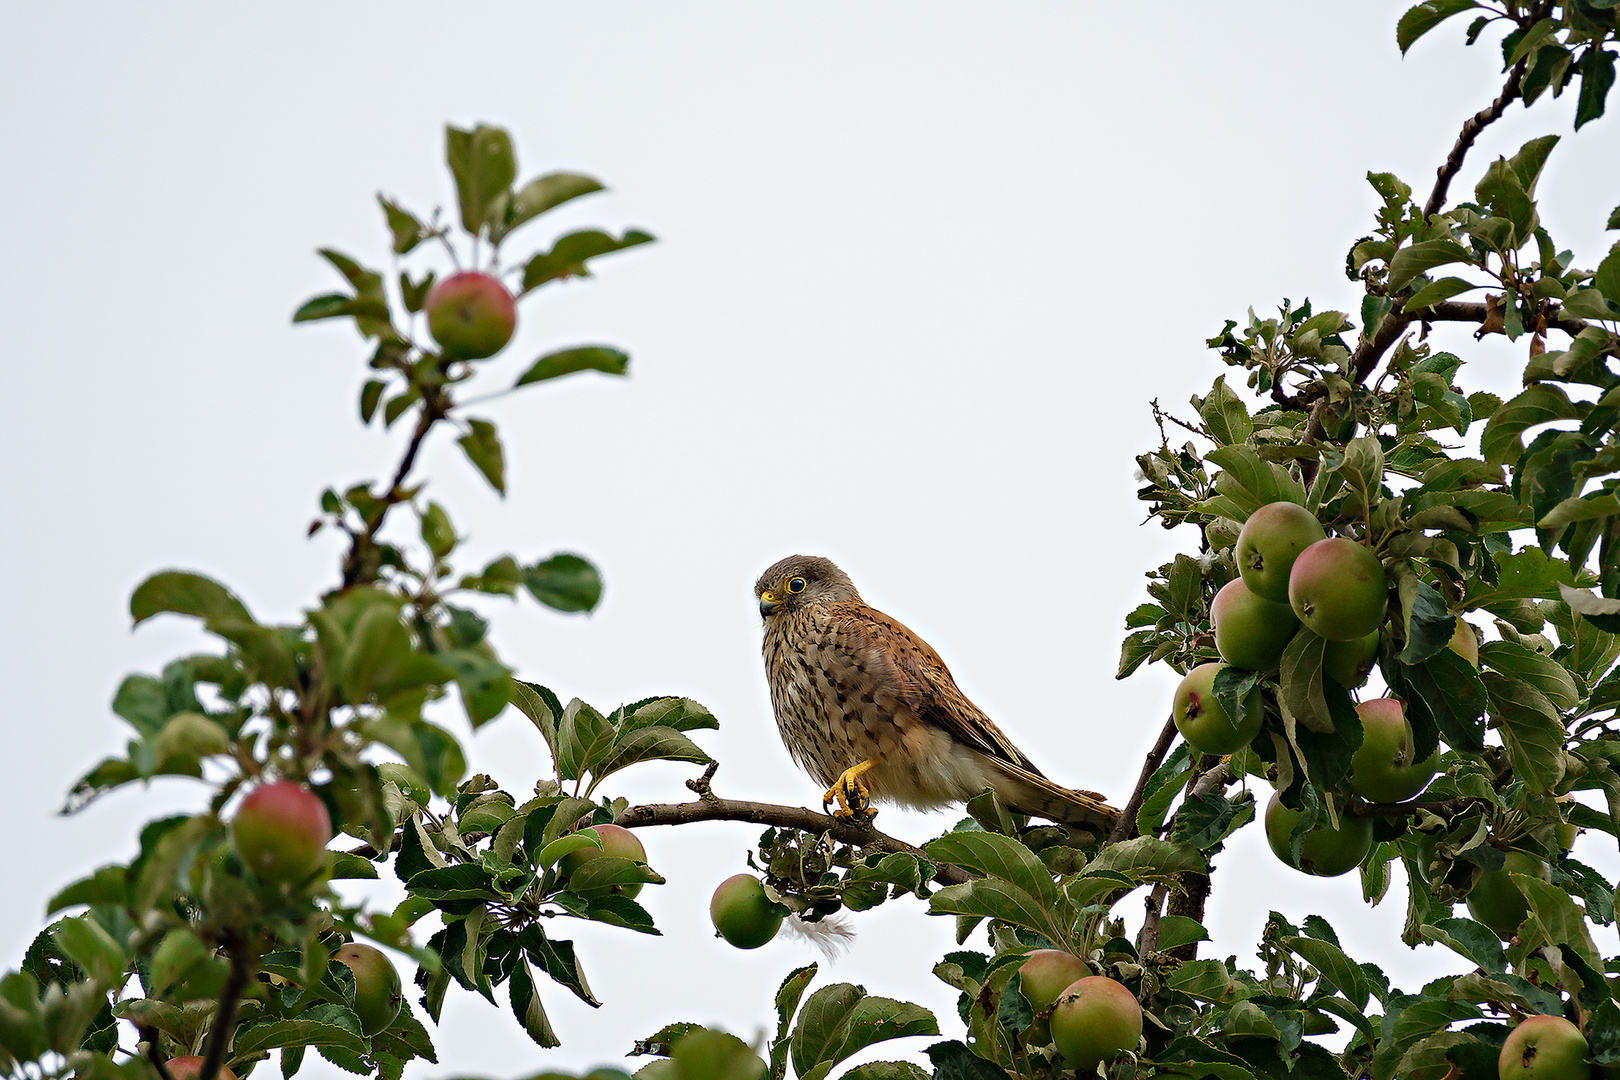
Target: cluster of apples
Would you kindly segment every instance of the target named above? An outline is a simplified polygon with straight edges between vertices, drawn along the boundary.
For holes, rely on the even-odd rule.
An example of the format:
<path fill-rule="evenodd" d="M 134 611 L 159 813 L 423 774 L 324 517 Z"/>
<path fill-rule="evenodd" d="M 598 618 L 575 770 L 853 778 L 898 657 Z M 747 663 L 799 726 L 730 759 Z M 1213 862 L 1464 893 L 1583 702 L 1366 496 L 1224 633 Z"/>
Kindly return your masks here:
<path fill-rule="evenodd" d="M 1179 732 L 1195 750 L 1221 756 L 1248 746 L 1263 725 L 1263 702 L 1257 685 L 1239 702 L 1239 716 L 1230 716 L 1214 694 L 1215 677 L 1227 666 L 1253 671 L 1273 671 L 1301 626 L 1324 640 L 1323 674 L 1349 691 L 1364 685 L 1375 662 L 1388 603 L 1386 574 L 1377 557 L 1366 546 L 1346 537 L 1328 537 L 1320 522 L 1304 506 L 1284 501 L 1261 506 L 1244 524 L 1233 549 L 1240 576 L 1221 588 L 1210 607 L 1216 646 L 1223 660 L 1194 667 L 1176 690 L 1173 715 Z M 1363 727 L 1363 743 L 1352 759 L 1349 786 L 1370 802 L 1399 803 L 1415 797 L 1432 779 L 1438 762 L 1435 754 L 1416 761 L 1413 734 L 1401 701 L 1382 697 L 1356 705 Z M 1309 873 L 1333 877 L 1357 866 L 1372 845 L 1370 820 L 1343 816 L 1338 829 L 1318 828 L 1306 836 L 1299 859 L 1292 858 L 1290 837 L 1300 815 L 1273 797 L 1265 813 L 1267 838 L 1280 860 Z M 1452 647 L 1477 665 L 1479 648 L 1471 630 L 1459 620 Z"/>
<path fill-rule="evenodd" d="M 1139 1004 L 1126 986 L 1111 978 L 1093 974 L 1085 962 L 1073 954 L 1055 948 L 1030 951 L 1019 970 L 1021 992 L 1037 1016 L 1047 1019 L 1052 1040 L 1067 1066 L 1086 1076 L 1095 1073 L 1100 1063 L 1109 1062 L 1138 1047 L 1143 1032 L 1143 1015 Z"/>
<path fill-rule="evenodd" d="M 244 797 L 231 823 L 232 842 L 244 865 L 264 881 L 299 887 L 314 881 L 326 865 L 327 847 L 333 837 L 330 817 L 324 803 L 305 786 L 291 781 L 279 780 L 257 786 Z M 387 1029 L 397 1019 L 403 1000 L 401 981 L 395 967 L 379 949 L 352 941 L 341 946 L 332 957 L 349 968 L 355 978 L 354 1011 L 367 1037 Z M 170 1061 L 172 1075 L 181 1080 Z"/>
<path fill-rule="evenodd" d="M 503 284 L 494 276 L 476 271 L 462 271 L 436 283 L 425 298 L 424 307 L 430 333 L 448 358 L 466 360 L 488 358 L 506 346 L 515 331 L 516 313 L 514 300 Z"/>

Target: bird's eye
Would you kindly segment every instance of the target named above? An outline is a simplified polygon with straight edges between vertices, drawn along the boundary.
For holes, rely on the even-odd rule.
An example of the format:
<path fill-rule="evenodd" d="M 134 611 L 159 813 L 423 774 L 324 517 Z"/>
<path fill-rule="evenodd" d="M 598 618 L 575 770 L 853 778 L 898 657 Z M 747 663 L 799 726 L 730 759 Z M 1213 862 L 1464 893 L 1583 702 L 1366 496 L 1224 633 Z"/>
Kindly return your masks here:
<path fill-rule="evenodd" d="M 787 592 L 794 594 L 802 592 L 806 587 L 807 583 L 805 579 L 801 577 L 794 577 L 787 582 Z"/>

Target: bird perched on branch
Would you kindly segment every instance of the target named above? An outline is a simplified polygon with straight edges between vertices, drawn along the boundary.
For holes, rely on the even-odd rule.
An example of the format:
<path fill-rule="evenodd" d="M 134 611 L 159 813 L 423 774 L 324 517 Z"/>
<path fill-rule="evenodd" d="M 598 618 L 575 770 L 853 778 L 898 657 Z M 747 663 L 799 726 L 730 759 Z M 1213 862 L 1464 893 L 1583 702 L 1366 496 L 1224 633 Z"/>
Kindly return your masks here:
<path fill-rule="evenodd" d="M 778 729 L 790 754 L 817 782 L 828 785 L 822 804 L 838 803 L 837 817 L 865 814 L 873 798 L 918 809 L 965 802 L 989 788 L 1009 810 L 1100 831 L 1111 829 L 1119 814 L 1097 793 L 1068 789 L 1052 782 L 962 693 L 936 651 L 898 621 L 864 603 L 850 578 L 826 557 L 794 555 L 775 563 L 760 576 L 754 589 L 764 621 L 763 657 Z"/>

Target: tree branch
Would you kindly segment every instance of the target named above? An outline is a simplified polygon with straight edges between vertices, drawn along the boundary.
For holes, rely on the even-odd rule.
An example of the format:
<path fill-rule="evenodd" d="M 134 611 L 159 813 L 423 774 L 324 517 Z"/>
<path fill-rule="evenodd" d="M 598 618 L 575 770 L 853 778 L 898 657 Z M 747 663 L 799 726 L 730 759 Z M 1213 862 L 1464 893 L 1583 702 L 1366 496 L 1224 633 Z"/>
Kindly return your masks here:
<path fill-rule="evenodd" d="M 1136 835 L 1135 821 L 1145 794 L 1146 784 L 1162 763 L 1178 733 L 1173 718 L 1166 721 L 1157 740 L 1146 756 L 1140 775 L 1133 791 L 1121 811 L 1118 821 L 1107 839 L 1110 844 L 1124 841 Z"/>
<path fill-rule="evenodd" d="M 146 1043 L 146 1056 L 154 1068 L 161 1080 L 174 1080 L 160 1051 L 160 1033 L 154 1026 L 144 1025 L 139 1028 L 140 1039 Z"/>
<path fill-rule="evenodd" d="M 197 1075 L 197 1080 L 215 1080 L 224 1064 L 241 995 L 251 978 L 253 965 L 246 945 L 237 939 L 227 942 L 229 954 L 229 967 L 210 1028 L 206 1051 Z"/>
<path fill-rule="evenodd" d="M 937 867 L 933 879 L 943 885 L 959 884 L 971 880 L 971 875 L 960 867 L 934 859 L 921 849 L 875 829 L 870 824 L 836 818 L 804 808 L 726 799 L 711 797 L 695 801 L 671 804 L 649 804 L 630 807 L 617 816 L 614 823 L 627 828 L 685 824 L 702 821 L 740 821 L 830 835 L 833 839 L 853 846 L 885 852 L 903 852 L 927 858 Z"/>
<path fill-rule="evenodd" d="M 1423 211 L 1426 220 L 1443 208 L 1450 184 L 1462 167 L 1467 153 L 1480 133 L 1503 115 L 1507 107 L 1520 96 L 1520 88 L 1526 69 L 1528 57 L 1520 59 L 1511 71 L 1500 95 L 1491 105 L 1477 113 L 1464 123 L 1455 144 L 1437 173 L 1437 180 Z M 1533 11 L 1524 26 L 1532 25 L 1541 15 Z"/>
<path fill-rule="evenodd" d="M 435 423 L 444 418 L 448 411 L 449 402 L 436 387 L 423 387 L 421 412 L 415 429 L 387 490 L 381 498 L 382 507 L 361 533 L 351 533 L 351 545 L 343 560 L 343 589 L 361 583 L 365 576 L 366 554 L 373 546 L 390 508 L 403 500 L 402 488 L 414 464 L 426 436 Z"/>
<path fill-rule="evenodd" d="M 1488 315 L 1485 303 L 1445 301 L 1412 314 L 1421 322 L 1456 322 L 1483 323 Z M 1546 322 L 1547 328 L 1560 330 L 1573 338 L 1588 328 L 1590 324 L 1583 320 L 1565 316 L 1559 313 L 1560 309 L 1555 306 L 1548 311 Z"/>

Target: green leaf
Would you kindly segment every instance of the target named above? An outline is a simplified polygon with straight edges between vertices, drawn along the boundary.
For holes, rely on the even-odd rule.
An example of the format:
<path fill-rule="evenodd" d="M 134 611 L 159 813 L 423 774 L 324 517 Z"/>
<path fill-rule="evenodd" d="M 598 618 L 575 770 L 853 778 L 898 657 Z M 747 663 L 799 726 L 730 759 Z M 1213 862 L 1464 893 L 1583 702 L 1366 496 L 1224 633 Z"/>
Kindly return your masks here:
<path fill-rule="evenodd" d="M 775 1004 L 778 1020 L 777 1031 L 771 1047 L 771 1067 L 773 1076 L 779 1076 L 784 1068 L 790 1043 L 791 1025 L 804 991 L 818 971 L 818 964 L 813 963 L 796 969 L 784 978 L 775 997 Z"/>
<path fill-rule="evenodd" d="M 879 1061 L 859 1065 L 843 1075 L 839 1080 L 930 1080 L 930 1075 L 914 1063 L 898 1061 Z"/>
<path fill-rule="evenodd" d="M 320 320 L 352 314 L 356 297 L 346 294 L 333 293 L 317 296 L 307 301 L 296 310 L 292 318 L 293 323 Z"/>
<path fill-rule="evenodd" d="M 599 834 L 591 829 L 583 829 L 560 837 L 541 848 L 534 858 L 535 866 L 539 868 L 548 868 L 570 854 L 587 848 L 600 850 L 602 846 Z"/>
<path fill-rule="evenodd" d="M 563 779 L 576 780 L 601 760 L 612 748 L 616 734 L 611 724 L 589 705 L 575 698 L 567 706 L 558 729 L 557 767 Z"/>
<path fill-rule="evenodd" d="M 1358 1010 L 1365 1010 L 1371 992 L 1366 973 L 1340 949 L 1330 942 L 1309 937 L 1289 936 L 1282 939 L 1281 944 L 1295 952 L 1314 968 Z"/>
<path fill-rule="evenodd" d="M 866 996 L 864 988 L 846 983 L 824 987 L 814 993 L 804 1004 L 790 1042 L 794 1071 L 800 1077 L 807 1077 L 819 1065 L 835 1065 L 869 1045 L 895 1038 L 939 1033 L 933 1015 L 921 1006 L 884 998 Z"/>
<path fill-rule="evenodd" d="M 1472 263 L 1473 259 L 1470 251 L 1455 239 L 1443 238 L 1413 244 L 1397 251 L 1390 261 L 1389 266 L 1388 288 L 1393 292 L 1402 289 L 1420 274 L 1439 266 L 1457 263 Z"/>
<path fill-rule="evenodd" d="M 665 884 L 665 879 L 643 863 L 615 856 L 603 855 L 586 862 L 570 872 L 567 885 L 570 892 L 588 899 L 594 899 L 600 894 L 613 893 L 625 886 L 644 883 Z"/>
<path fill-rule="evenodd" d="M 1586 914 L 1562 888 L 1542 881 L 1531 875 L 1512 873 L 1509 878 L 1520 888 L 1529 906 L 1529 914 L 1519 930 L 1520 949 L 1553 946 L 1573 951 L 1595 969 L 1603 970 L 1603 961 L 1589 933 Z"/>
<path fill-rule="evenodd" d="M 1563 749 L 1566 733 L 1556 710 L 1545 694 L 1534 687 L 1491 671 L 1481 672 L 1481 679 L 1489 693 L 1491 715 L 1498 725 L 1515 776 L 1537 793 L 1550 794 L 1566 772 Z"/>
<path fill-rule="evenodd" d="M 1402 308 L 1403 312 L 1419 311 L 1466 292 L 1484 287 L 1455 276 L 1439 279 L 1425 286 L 1413 295 Z"/>
<path fill-rule="evenodd" d="M 571 941 L 553 941 L 546 937 L 539 926 L 529 926 L 519 937 L 529 959 L 554 981 L 570 990 L 583 1001 L 594 1007 L 601 1006 L 586 980 Z"/>
<path fill-rule="evenodd" d="M 1397 658 L 1404 664 L 1417 664 L 1425 661 L 1447 647 L 1455 631 L 1456 619 L 1448 610 L 1439 592 L 1426 582 L 1418 580 L 1407 623 L 1407 644 Z"/>
<path fill-rule="evenodd" d="M 60 891 L 48 902 L 46 912 L 47 917 L 71 906 L 112 904 L 121 906 L 127 902 L 128 882 L 128 872 L 123 865 L 113 864 L 99 868 L 89 876 L 71 884 Z"/>
<path fill-rule="evenodd" d="M 553 1048 L 559 1046 L 560 1042 L 551 1026 L 535 989 L 532 977 L 526 962 L 519 962 L 514 967 L 509 982 L 510 1001 L 513 1014 L 531 1040 L 543 1048 Z"/>
<path fill-rule="evenodd" d="M 490 237 L 494 243 L 500 243 L 504 237 L 526 222 L 563 203 L 605 189 L 595 178 L 578 173 L 556 172 L 532 180 L 517 190 L 510 198 L 496 197 Z"/>
<path fill-rule="evenodd" d="M 1572 588 L 1565 584 L 1559 583 L 1560 596 L 1571 610 L 1585 618 L 1599 629 L 1612 633 L 1620 631 L 1620 600 L 1597 596 L 1586 590 Z"/>
<path fill-rule="evenodd" d="M 1172 950 L 1182 945 L 1211 940 L 1207 930 L 1198 920 L 1186 916 L 1176 915 L 1166 915 L 1160 918 L 1158 937 L 1159 948 L 1164 951 Z"/>
<path fill-rule="evenodd" d="M 1587 410 L 1582 405 L 1572 402 L 1561 388 L 1547 383 L 1540 383 L 1530 387 L 1503 405 L 1490 417 L 1481 439 L 1481 454 L 1491 464 L 1515 464 L 1524 450 L 1520 435 L 1528 428 L 1553 421 L 1582 418 Z"/>
<path fill-rule="evenodd" d="M 556 610 L 567 612 L 592 611 L 600 601 L 603 587 L 600 574 L 590 562 L 582 557 L 571 553 L 560 553 L 524 569 L 523 585 L 536 600 Z"/>
<path fill-rule="evenodd" d="M 619 770 L 636 763 L 649 760 L 673 760 L 705 765 L 713 760 L 685 735 L 671 728 L 654 726 L 637 729 L 619 737 L 607 755 L 592 771 L 593 778 L 598 781 Z"/>
<path fill-rule="evenodd" d="M 1396 33 L 1398 48 L 1403 55 L 1424 35 L 1450 17 L 1478 6 L 1473 0 L 1428 0 L 1407 10 L 1398 21 Z"/>
<path fill-rule="evenodd" d="M 1490 974 L 1501 974 L 1507 971 L 1507 962 L 1500 938 L 1492 931 L 1471 919 L 1449 918 L 1432 925 L 1422 925 L 1421 930 L 1424 938 L 1446 945 Z"/>
<path fill-rule="evenodd" d="M 251 617 L 240 601 L 223 586 L 209 578 L 193 573 L 178 571 L 163 571 L 151 576 L 135 589 L 130 601 L 130 612 L 135 626 L 160 613 L 170 612 L 206 620 L 218 617 L 232 617 L 251 621 Z"/>
<path fill-rule="evenodd" d="M 500 128 L 480 124 L 469 131 L 446 126 L 446 160 L 455 179 L 463 229 L 475 237 L 486 224 L 491 224 L 490 215 L 496 197 L 505 192 L 516 178 L 516 163 L 510 135 Z"/>
<path fill-rule="evenodd" d="M 632 228 L 617 239 L 599 230 L 584 230 L 566 235 L 558 240 L 551 250 L 534 256 L 525 266 L 521 293 L 526 293 L 550 281 L 569 276 L 588 276 L 587 262 L 597 257 L 654 241 L 650 234 Z"/>
<path fill-rule="evenodd" d="M 1225 375 L 1216 378 L 1210 393 L 1196 405 L 1210 435 L 1220 446 L 1246 443 L 1253 432 L 1253 426 L 1242 400 L 1225 385 Z"/>
<path fill-rule="evenodd" d="M 378 201 L 384 212 L 387 225 L 392 235 L 392 246 L 395 255 L 403 255 L 408 253 L 430 234 L 429 230 L 414 216 L 394 201 L 378 194 Z"/>
<path fill-rule="evenodd" d="M 495 426 L 489 421 L 478 419 L 469 419 L 470 433 L 457 440 L 468 458 L 495 490 L 504 497 L 505 491 L 505 470 L 504 451 Z"/>
<path fill-rule="evenodd" d="M 582 346 L 552 352 L 540 358 L 517 379 L 514 388 L 582 371 L 592 370 L 621 377 L 627 373 L 629 358 L 625 352 L 606 346 Z"/>
<path fill-rule="evenodd" d="M 935 860 L 954 864 L 968 870 L 1002 879 L 1021 890 L 1042 906 L 1060 914 L 1067 910 L 1066 902 L 1053 880 L 1050 872 L 1029 848 L 1012 837 L 981 831 L 951 832 L 924 845 L 924 850 Z"/>
<path fill-rule="evenodd" d="M 1576 131 L 1586 123 L 1603 115 L 1607 96 L 1615 80 L 1615 54 L 1600 48 L 1595 43 L 1586 49 L 1577 65 L 1581 80 L 1574 124 Z"/>
<path fill-rule="evenodd" d="M 63 955 L 79 967 L 87 977 L 104 989 L 117 985 L 124 975 L 128 958 L 124 946 L 114 939 L 101 924 L 89 915 L 60 919 L 49 928 L 48 934 Z M 189 930 L 174 931 L 191 937 Z M 154 955 L 154 975 L 156 971 L 156 959 Z M 160 946 L 158 956 L 164 952 Z"/>
<path fill-rule="evenodd" d="M 1278 501 L 1305 502 L 1305 492 L 1299 482 L 1284 467 L 1260 458 L 1252 447 L 1234 445 L 1221 447 L 1206 454 L 1206 459 L 1221 467 L 1223 471 L 1216 479 L 1216 490 L 1236 502 L 1246 515 L 1269 503 Z"/>
<path fill-rule="evenodd" d="M 1602 491 L 1565 499 L 1557 504 L 1536 522 L 1537 529 L 1559 532 L 1570 524 L 1620 515 L 1620 500 L 1613 492 Z"/>
<path fill-rule="evenodd" d="M 1599 265 L 1591 281 L 1592 287 L 1597 289 L 1611 302 L 1620 304 L 1620 242 L 1616 242 Z"/>
<path fill-rule="evenodd" d="M 359 1028 L 359 1022 L 351 1010 L 335 1004 L 323 1002 L 291 1019 L 277 1019 L 248 1025 L 236 1032 L 232 1048 L 234 1055 L 239 1058 L 281 1047 L 299 1045 L 336 1048 L 358 1054 L 365 1054 L 370 1049 Z"/>
<path fill-rule="evenodd" d="M 1563 711 L 1574 709 L 1582 696 L 1576 681 L 1564 666 L 1550 656 L 1533 650 L 1522 644 L 1505 640 L 1487 642 L 1480 650 L 1480 659 L 1483 665 L 1510 679 L 1522 681 L 1542 692 L 1556 709 Z"/>
<path fill-rule="evenodd" d="M 435 657 L 453 673 L 470 723 L 475 730 L 500 714 L 510 701 L 511 671 L 498 661 L 491 658 L 477 648 L 442 650 Z"/>

